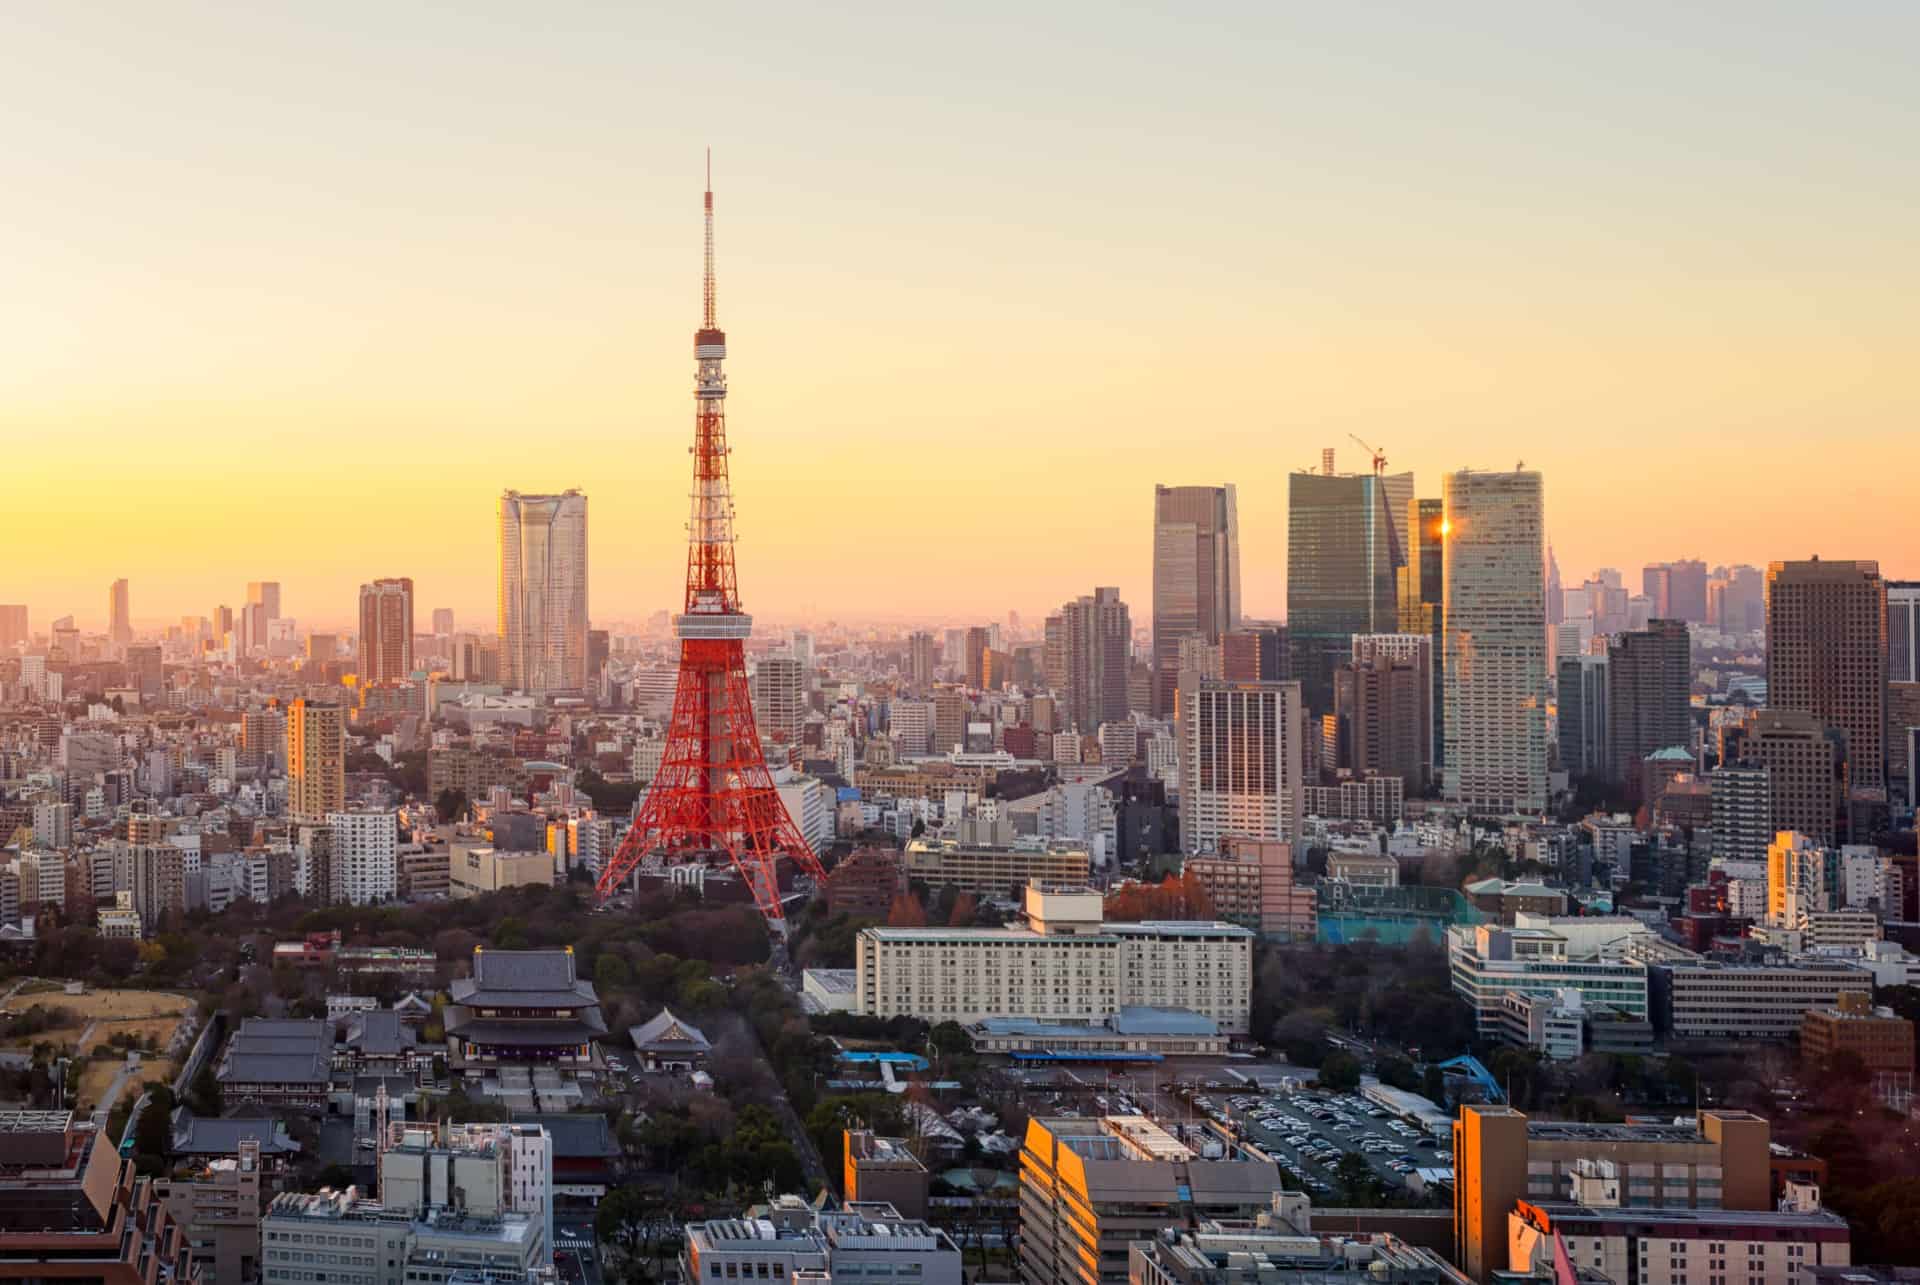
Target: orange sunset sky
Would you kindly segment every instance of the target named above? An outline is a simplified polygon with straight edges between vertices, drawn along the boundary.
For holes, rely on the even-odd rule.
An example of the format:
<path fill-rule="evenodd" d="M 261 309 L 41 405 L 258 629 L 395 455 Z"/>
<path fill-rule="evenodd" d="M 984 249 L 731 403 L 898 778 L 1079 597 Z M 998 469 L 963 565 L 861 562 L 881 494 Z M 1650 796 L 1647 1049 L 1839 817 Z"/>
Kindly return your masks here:
<path fill-rule="evenodd" d="M 246 579 L 280 579 L 287 613 L 318 626 L 346 622 L 359 581 L 410 574 L 421 610 L 452 605 L 467 627 L 491 622 L 496 494 L 579 485 L 591 495 L 593 616 L 604 624 L 672 605 L 682 577 L 703 148 L 713 146 L 743 595 L 762 620 L 887 617 L 953 621 L 1035 613 L 1109 582 L 1147 619 L 1152 484 L 1237 482 L 1248 614 L 1284 613 L 1286 476 L 1332 445 L 1358 469 L 1357 433 L 1436 495 L 1442 469 L 1526 465 L 1545 472 L 1550 533 L 1565 577 L 1668 558 L 1878 557 L 1889 576 L 1920 576 L 1916 330 L 1920 5 L 1175 4 L 966 5 L 20 5 L 0 13 L 0 470 L 0 599 L 100 627 L 112 578 L 131 578 L 136 624 L 238 602 Z"/>

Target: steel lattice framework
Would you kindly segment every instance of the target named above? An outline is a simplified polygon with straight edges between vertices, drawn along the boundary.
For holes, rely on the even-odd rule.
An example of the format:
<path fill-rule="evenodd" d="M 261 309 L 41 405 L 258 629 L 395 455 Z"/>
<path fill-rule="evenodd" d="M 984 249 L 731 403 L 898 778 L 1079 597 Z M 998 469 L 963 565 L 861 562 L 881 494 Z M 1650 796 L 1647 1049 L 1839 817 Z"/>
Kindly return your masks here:
<path fill-rule="evenodd" d="M 784 807 L 764 759 L 751 705 L 743 651 L 752 623 L 738 601 L 725 417 L 725 336 L 716 323 L 711 177 L 705 196 L 704 316 L 694 341 L 697 364 L 694 467 L 684 612 L 674 620 L 682 648 L 673 713 L 661 764 L 638 816 L 598 881 L 597 896 L 611 896 L 642 864 L 673 864 L 727 855 L 753 892 L 755 902 L 773 933 L 784 933 L 785 924 L 776 877 L 776 858 L 783 853 L 814 879 L 824 880 L 824 869 Z"/>

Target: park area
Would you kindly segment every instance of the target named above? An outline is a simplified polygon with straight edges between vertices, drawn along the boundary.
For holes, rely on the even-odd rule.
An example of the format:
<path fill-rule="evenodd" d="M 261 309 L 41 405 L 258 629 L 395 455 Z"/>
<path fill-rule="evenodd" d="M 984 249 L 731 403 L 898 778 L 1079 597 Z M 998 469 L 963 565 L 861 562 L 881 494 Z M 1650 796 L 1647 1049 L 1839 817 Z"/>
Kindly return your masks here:
<path fill-rule="evenodd" d="M 45 1042 L 60 1050 L 88 1054 L 122 1035 L 164 1051 L 182 1018 L 192 1010 L 194 1001 L 177 993 L 128 989 L 90 989 L 78 994 L 67 993 L 63 982 L 31 982 L 15 991 L 5 1006 L 5 1017 L 0 1019 L 0 1047 L 23 1051 Z M 35 1006 L 44 1011 L 36 1021 L 28 1018 Z"/>

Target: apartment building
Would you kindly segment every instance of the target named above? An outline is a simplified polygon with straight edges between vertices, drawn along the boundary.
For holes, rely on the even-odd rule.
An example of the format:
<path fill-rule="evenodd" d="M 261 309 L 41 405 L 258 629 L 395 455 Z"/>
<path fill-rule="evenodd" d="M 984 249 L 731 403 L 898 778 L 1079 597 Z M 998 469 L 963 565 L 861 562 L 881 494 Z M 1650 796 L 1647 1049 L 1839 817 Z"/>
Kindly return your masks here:
<path fill-rule="evenodd" d="M 934 1023 L 950 1020 L 969 1025 L 989 1018 L 1029 1017 L 1076 1025 L 1101 1025 L 1124 1007 L 1185 1008 L 1211 1018 L 1227 1033 L 1244 1034 L 1249 1024 L 1253 931 L 1224 921 L 1105 923 L 1100 893 L 1083 886 L 1034 885 L 1025 890 L 1025 927 L 989 928 L 866 928 L 856 940 L 856 1011 L 873 1017 L 915 1016 Z"/>

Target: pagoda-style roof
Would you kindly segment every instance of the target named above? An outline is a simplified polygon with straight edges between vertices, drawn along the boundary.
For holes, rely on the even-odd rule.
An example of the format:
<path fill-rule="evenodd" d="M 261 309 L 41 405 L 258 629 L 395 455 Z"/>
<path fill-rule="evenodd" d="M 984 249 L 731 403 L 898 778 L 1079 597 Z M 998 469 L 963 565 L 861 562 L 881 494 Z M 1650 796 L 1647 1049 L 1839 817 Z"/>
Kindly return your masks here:
<path fill-rule="evenodd" d="M 449 1022 L 449 1036 L 468 1043 L 498 1047 L 570 1047 L 586 1044 L 605 1031 L 604 1025 L 567 1021 L 545 1022 L 517 1022 L 492 1019 L 473 1019 L 456 1027 Z M 448 1008 L 449 1017 L 455 1011 Z"/>
<path fill-rule="evenodd" d="M 640 1025 L 630 1028 L 629 1034 L 636 1048 L 643 1052 L 708 1053 L 712 1046 L 700 1030 L 672 1014 L 670 1010 L 663 1008 L 660 1014 Z"/>
<path fill-rule="evenodd" d="M 475 1008 L 561 1008 L 578 1009 L 599 1004 L 592 982 L 576 977 L 575 958 L 570 947 L 554 950 L 490 950 L 477 946 L 473 955 L 473 977 L 453 981 L 449 990 L 454 1003 Z"/>

